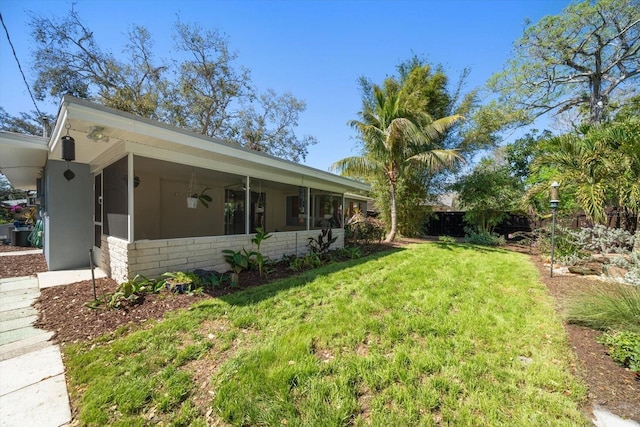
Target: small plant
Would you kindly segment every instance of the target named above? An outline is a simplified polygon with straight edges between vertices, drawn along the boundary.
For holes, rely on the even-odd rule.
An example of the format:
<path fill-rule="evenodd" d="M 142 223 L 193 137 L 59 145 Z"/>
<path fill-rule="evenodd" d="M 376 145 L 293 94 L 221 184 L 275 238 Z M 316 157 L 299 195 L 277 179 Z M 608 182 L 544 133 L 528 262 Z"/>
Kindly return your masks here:
<path fill-rule="evenodd" d="M 322 229 L 320 233 L 317 238 L 309 237 L 307 246 L 310 248 L 311 253 L 324 254 L 328 252 L 330 248 L 331 244 L 335 243 L 337 237 L 332 237 L 332 229 Z"/>
<path fill-rule="evenodd" d="M 247 252 L 243 247 L 243 251 L 223 250 L 222 252 L 224 255 L 225 261 L 230 265 L 232 270 L 231 279 L 231 285 L 235 287 L 239 285 L 239 273 L 245 270 L 248 270 L 251 264 L 251 257 L 256 253 L 252 252 Z"/>
<path fill-rule="evenodd" d="M 258 268 L 260 276 L 263 276 L 265 266 L 269 261 L 268 257 L 263 256 L 260 251 L 261 243 L 268 238 L 272 237 L 272 234 L 265 232 L 263 228 L 259 227 L 255 229 L 257 231 L 255 235 L 252 239 L 252 243 L 254 243 L 257 247 L 255 254 L 255 262 Z"/>
<path fill-rule="evenodd" d="M 322 260 L 318 253 L 312 253 L 300 257 L 296 257 L 290 264 L 289 269 L 294 271 L 298 271 L 308 269 L 316 268 L 322 265 Z"/>
<path fill-rule="evenodd" d="M 108 309 L 117 309 L 121 308 L 126 304 L 130 305 L 139 301 L 146 293 L 157 293 L 162 287 L 163 283 L 155 280 L 151 280 L 141 275 L 136 275 L 132 280 L 121 283 L 113 293 L 105 293 L 102 297 L 90 302 L 86 304 L 89 308 L 96 309 L 104 305 Z"/>
<path fill-rule="evenodd" d="M 179 271 L 177 272 L 167 272 L 162 275 L 166 288 L 175 293 L 192 293 L 197 291 L 202 288 L 201 280 L 196 274 L 188 272 Z"/>
<path fill-rule="evenodd" d="M 357 259 L 361 257 L 362 255 L 361 248 L 356 246 L 357 247 L 346 247 L 340 248 L 336 250 L 336 255 L 337 253 L 338 257 L 352 259 Z"/>
<path fill-rule="evenodd" d="M 196 199 L 206 208 L 208 208 L 210 203 L 212 202 L 212 197 L 209 195 L 204 193 L 209 190 L 209 187 L 204 188 L 200 193 L 191 193 L 189 197 Z"/>
<path fill-rule="evenodd" d="M 605 333 L 597 341 L 609 347 L 609 353 L 614 361 L 624 367 L 629 368 L 632 372 L 640 373 L 640 334 L 629 331 L 623 331 L 612 333 Z"/>
<path fill-rule="evenodd" d="M 439 236 L 438 241 L 442 243 L 450 244 L 452 243 L 456 243 L 456 239 L 454 237 L 450 236 Z"/>

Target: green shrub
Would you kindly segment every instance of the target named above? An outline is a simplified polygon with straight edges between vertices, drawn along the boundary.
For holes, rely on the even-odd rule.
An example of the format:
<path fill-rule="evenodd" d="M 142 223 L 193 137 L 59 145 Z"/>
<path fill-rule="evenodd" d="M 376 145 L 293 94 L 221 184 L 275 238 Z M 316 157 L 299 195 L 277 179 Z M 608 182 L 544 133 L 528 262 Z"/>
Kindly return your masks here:
<path fill-rule="evenodd" d="M 606 333 L 597 341 L 609 347 L 609 353 L 614 361 L 624 367 L 629 368 L 632 372 L 640 373 L 640 334 L 629 331 L 623 331 L 612 333 Z"/>
<path fill-rule="evenodd" d="M 505 245 L 505 241 L 504 237 L 496 234 L 485 231 L 481 231 L 479 232 L 474 229 L 470 227 L 465 227 L 465 242 L 478 245 L 489 246 L 500 246 Z"/>
<path fill-rule="evenodd" d="M 371 217 L 367 217 L 360 213 L 356 213 L 348 222 L 345 227 L 345 241 L 353 244 L 354 245 L 362 244 L 367 245 L 375 242 L 379 242 L 383 239 L 385 232 L 384 224 L 381 220 Z"/>
<path fill-rule="evenodd" d="M 456 239 L 454 237 L 448 236 L 439 236 L 438 241 L 444 243 L 456 243 Z"/>

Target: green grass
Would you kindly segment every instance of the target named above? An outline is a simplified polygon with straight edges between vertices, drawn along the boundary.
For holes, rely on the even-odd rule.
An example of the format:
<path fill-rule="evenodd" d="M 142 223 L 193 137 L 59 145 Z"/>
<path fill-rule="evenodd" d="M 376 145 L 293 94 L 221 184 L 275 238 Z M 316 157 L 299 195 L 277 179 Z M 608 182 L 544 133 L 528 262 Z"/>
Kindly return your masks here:
<path fill-rule="evenodd" d="M 613 330 L 640 333 L 640 287 L 619 284 L 605 287 L 594 287 L 586 291 L 582 291 L 580 295 L 571 299 L 567 305 L 566 314 L 567 320 L 573 323 L 580 324 L 604 331 Z"/>
<path fill-rule="evenodd" d="M 213 408 L 212 418 L 233 425 L 329 426 L 334 425 L 511 425 L 589 425 L 578 408 L 585 397 L 584 386 L 571 375 L 571 353 L 560 321 L 536 271 L 524 255 L 466 245 L 424 244 L 377 256 L 322 267 L 293 278 L 202 303 L 142 330 L 84 345 L 67 346 L 65 353 L 72 396 L 78 407 L 81 423 L 95 425 L 143 425 L 161 422 L 168 425 L 205 425 L 207 407 Z M 191 367 L 211 365 L 208 387 L 202 387 L 202 378 L 193 378 Z M 195 405 L 207 396 L 206 407 Z"/>

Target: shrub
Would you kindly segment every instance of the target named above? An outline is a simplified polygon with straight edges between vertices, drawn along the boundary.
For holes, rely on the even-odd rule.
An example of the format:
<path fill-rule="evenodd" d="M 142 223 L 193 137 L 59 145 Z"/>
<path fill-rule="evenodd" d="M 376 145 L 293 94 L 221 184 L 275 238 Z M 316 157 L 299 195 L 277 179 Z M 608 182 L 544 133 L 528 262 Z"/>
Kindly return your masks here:
<path fill-rule="evenodd" d="M 449 244 L 450 243 L 456 243 L 456 239 L 454 237 L 450 236 L 439 236 L 438 241 L 440 242 Z"/>
<path fill-rule="evenodd" d="M 335 243 L 337 237 L 332 237 L 332 231 L 329 227 L 329 229 L 322 229 L 320 233 L 317 238 L 309 237 L 307 245 L 309 248 L 311 253 L 325 254 L 329 251 L 331 244 Z"/>
<path fill-rule="evenodd" d="M 503 236 L 502 236 L 484 231 L 479 232 L 474 229 L 470 227 L 465 227 L 465 242 L 473 244 L 481 245 L 486 246 L 500 246 L 505 244 L 505 240 Z"/>
<path fill-rule="evenodd" d="M 383 239 L 385 232 L 384 224 L 381 220 L 371 217 L 366 217 L 361 213 L 357 213 L 348 221 L 345 227 L 345 240 L 355 245 L 362 244 L 367 245 L 373 242 L 379 242 Z"/>
<path fill-rule="evenodd" d="M 640 373 L 640 334 L 629 331 L 623 331 L 612 333 L 606 333 L 597 341 L 609 347 L 609 353 L 614 361 L 624 367 L 629 368 L 632 372 Z"/>
<path fill-rule="evenodd" d="M 634 241 L 634 235 L 624 229 L 614 228 L 609 228 L 603 225 L 596 225 L 593 227 L 584 227 L 577 231 L 570 231 L 569 233 L 576 245 L 585 250 L 602 253 L 628 253 L 633 249 Z"/>

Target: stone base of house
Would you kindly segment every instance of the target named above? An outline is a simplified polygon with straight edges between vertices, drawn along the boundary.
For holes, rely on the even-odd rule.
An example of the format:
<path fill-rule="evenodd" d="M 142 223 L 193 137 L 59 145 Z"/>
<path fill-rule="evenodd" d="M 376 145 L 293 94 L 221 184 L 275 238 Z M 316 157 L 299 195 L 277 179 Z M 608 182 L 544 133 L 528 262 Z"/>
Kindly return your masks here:
<path fill-rule="evenodd" d="M 101 240 L 102 244 L 100 268 L 110 277 L 119 283 L 129 280 L 139 274 L 149 278 L 155 278 L 166 272 L 177 271 L 192 271 L 196 269 L 214 270 L 220 272 L 229 271 L 229 265 L 224 261 L 223 250 L 241 251 L 244 247 L 248 252 L 257 248 L 251 242 L 253 235 L 232 235 L 199 237 L 159 240 L 142 240 L 131 243 L 115 237 L 103 235 Z M 309 238 L 317 238 L 321 230 L 312 230 L 308 231 L 282 232 L 272 233 L 270 238 L 261 243 L 261 253 L 273 260 L 279 260 L 284 255 L 294 254 L 300 255 L 309 253 L 307 245 Z M 344 247 L 344 229 L 333 229 L 332 233 L 337 239 L 332 248 Z"/>

